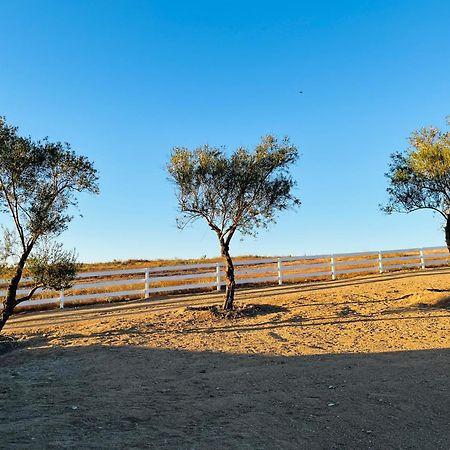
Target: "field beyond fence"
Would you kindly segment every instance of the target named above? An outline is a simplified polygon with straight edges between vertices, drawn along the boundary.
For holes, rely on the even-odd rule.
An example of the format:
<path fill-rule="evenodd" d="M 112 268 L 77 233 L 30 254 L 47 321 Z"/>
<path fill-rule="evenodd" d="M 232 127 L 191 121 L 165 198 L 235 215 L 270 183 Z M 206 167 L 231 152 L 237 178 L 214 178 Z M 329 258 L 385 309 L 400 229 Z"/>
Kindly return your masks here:
<path fill-rule="evenodd" d="M 192 264 L 184 264 L 156 267 L 131 267 L 115 270 L 83 271 L 78 274 L 75 284 L 71 289 L 59 292 L 38 290 L 35 299 L 20 304 L 21 308 L 41 309 L 55 307 L 73 306 L 90 303 L 148 298 L 169 293 L 198 292 L 210 290 L 221 290 L 225 285 L 224 262 L 203 262 Z M 329 255 L 297 256 L 252 259 L 236 258 L 235 264 L 236 284 L 243 285 L 298 283 L 365 275 L 403 270 L 423 270 L 433 267 L 448 267 L 450 254 L 445 247 L 428 247 L 426 248 L 402 249 L 356 253 L 348 253 Z M 18 295 L 26 295 L 32 282 L 31 278 L 23 278 Z M 7 280 L 0 280 L 0 295 L 4 296 L 6 292 Z"/>

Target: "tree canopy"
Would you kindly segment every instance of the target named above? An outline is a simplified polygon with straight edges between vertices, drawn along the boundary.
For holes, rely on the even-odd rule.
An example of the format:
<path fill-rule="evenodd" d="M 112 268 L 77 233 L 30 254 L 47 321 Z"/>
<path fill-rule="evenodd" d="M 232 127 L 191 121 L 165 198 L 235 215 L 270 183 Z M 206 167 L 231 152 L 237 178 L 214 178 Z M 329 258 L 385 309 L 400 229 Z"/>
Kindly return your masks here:
<path fill-rule="evenodd" d="M 0 118 L 0 207 L 2 212 L 9 216 L 12 226 L 5 229 L 2 253 L 2 267 L 10 269 L 13 274 L 3 306 L 0 321 L 0 331 L 17 304 L 30 298 L 38 287 L 61 289 L 69 285 L 75 275 L 77 266 L 74 253 L 64 251 L 61 246 L 50 242 L 65 230 L 73 217 L 70 210 L 78 205 L 77 194 L 81 192 L 89 192 L 95 194 L 99 192 L 97 171 L 86 156 L 77 155 L 67 143 L 51 142 L 47 139 L 40 141 L 34 141 L 29 137 L 20 136 L 16 127 L 7 124 L 4 118 Z M 17 288 L 28 260 L 29 269 L 35 277 L 35 283 L 28 295 L 21 298 L 16 298 Z"/>
<path fill-rule="evenodd" d="M 0 117 L 0 201 L 5 211 L 9 213 L 13 220 L 23 249 L 43 235 L 57 235 L 66 229 L 68 224 L 73 218 L 68 212 L 68 207 L 77 205 L 76 192 L 87 191 L 93 193 L 98 193 L 97 174 L 91 162 L 84 156 L 76 155 L 67 143 L 53 143 L 46 140 L 34 142 L 30 138 L 18 136 L 18 129 L 5 123 L 4 119 Z"/>
<path fill-rule="evenodd" d="M 205 219 L 210 227 L 223 238 L 231 237 L 237 229 L 243 234 L 255 234 L 259 228 L 266 227 L 277 218 L 275 213 L 301 203 L 291 192 L 295 183 L 289 173 L 289 168 L 298 159 L 298 152 L 295 146 L 291 145 L 287 137 L 280 142 L 272 136 L 266 136 L 253 152 L 241 147 L 228 157 L 224 149 L 205 145 L 192 151 L 185 148 L 176 147 L 173 151 L 168 170 L 177 187 L 177 196 L 181 214 L 177 221 L 181 229 L 188 223 L 199 218 Z"/>
<path fill-rule="evenodd" d="M 413 132 L 409 139 L 410 146 L 403 152 L 397 152 L 391 155 L 391 160 L 387 176 L 389 183 L 387 190 L 389 197 L 387 204 L 382 206 L 382 210 L 389 214 L 393 212 L 409 213 L 416 210 L 429 209 L 439 213 L 446 221 L 446 237 L 447 243 L 450 247 L 450 226 L 449 222 L 450 206 L 450 133 L 432 127 Z"/>

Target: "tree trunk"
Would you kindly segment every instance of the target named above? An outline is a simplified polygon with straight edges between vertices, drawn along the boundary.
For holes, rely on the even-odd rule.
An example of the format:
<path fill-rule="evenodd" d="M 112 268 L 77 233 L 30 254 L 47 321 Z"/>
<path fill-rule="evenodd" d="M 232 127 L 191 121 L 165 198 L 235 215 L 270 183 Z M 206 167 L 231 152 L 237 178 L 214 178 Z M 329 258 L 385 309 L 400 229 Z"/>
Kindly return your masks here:
<path fill-rule="evenodd" d="M 445 238 L 447 247 L 450 253 L 450 215 L 448 215 L 445 227 Z"/>
<path fill-rule="evenodd" d="M 17 291 L 22 275 L 25 264 L 33 246 L 30 246 L 22 255 L 16 267 L 15 273 L 11 280 L 7 290 L 6 296 L 3 302 L 3 308 L 0 315 L 0 333 L 9 318 L 12 314 L 14 309 L 17 304 Z"/>
<path fill-rule="evenodd" d="M 227 282 L 226 286 L 225 299 L 223 306 L 223 310 L 232 310 L 233 308 L 234 297 L 235 287 L 234 266 L 231 257 L 229 253 L 229 246 L 225 242 L 221 241 L 221 254 L 225 259 L 226 263 L 226 267 L 225 274 Z"/>

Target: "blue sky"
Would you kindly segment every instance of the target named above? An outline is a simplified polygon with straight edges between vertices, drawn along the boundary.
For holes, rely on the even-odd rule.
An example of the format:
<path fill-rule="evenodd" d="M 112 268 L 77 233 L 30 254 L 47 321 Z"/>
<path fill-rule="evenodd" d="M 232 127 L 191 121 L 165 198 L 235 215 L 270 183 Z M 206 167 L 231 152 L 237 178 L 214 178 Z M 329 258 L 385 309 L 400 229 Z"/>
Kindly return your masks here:
<path fill-rule="evenodd" d="M 173 188 L 163 171 L 173 146 L 224 145 L 231 149 L 239 145 L 252 146 L 265 134 L 289 135 L 303 155 L 293 171 L 302 205 L 298 211 L 283 213 L 277 224 L 255 238 L 236 239 L 230 248 L 234 254 L 284 255 L 441 245 L 443 241 L 440 219 L 428 211 L 405 215 L 384 216 L 377 205 L 385 200 L 385 176 L 390 152 L 405 148 L 410 131 L 431 124 L 445 128 L 445 118 L 450 112 L 450 2 L 446 1 L 216 1 L 46 1 L 0 0 L 2 51 L 0 63 L 0 113 L 25 134 L 70 142 L 75 150 L 91 157 L 100 173 L 102 194 L 98 197 L 81 196 L 80 202 L 83 218 L 76 218 L 62 238 L 68 247 L 76 247 L 82 261 L 102 261 L 115 259 L 217 256 L 219 252 L 215 237 L 202 222 L 180 232 L 174 223 L 177 211 Z"/>

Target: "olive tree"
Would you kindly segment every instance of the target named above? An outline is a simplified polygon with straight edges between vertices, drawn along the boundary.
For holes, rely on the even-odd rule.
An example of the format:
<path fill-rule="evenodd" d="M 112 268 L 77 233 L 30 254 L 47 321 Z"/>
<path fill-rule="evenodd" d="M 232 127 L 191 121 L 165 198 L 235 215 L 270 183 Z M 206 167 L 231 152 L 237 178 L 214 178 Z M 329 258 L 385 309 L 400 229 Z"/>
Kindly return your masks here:
<path fill-rule="evenodd" d="M 409 213 L 413 211 L 427 209 L 434 211 L 443 217 L 444 221 L 445 238 L 447 246 L 450 252 L 450 133 L 432 127 L 413 132 L 409 139 L 410 146 L 404 151 L 392 154 L 388 173 L 386 173 L 389 183 L 387 190 L 389 197 L 388 203 L 380 208 L 388 214 L 395 212 Z"/>
<path fill-rule="evenodd" d="M 183 228 L 189 223 L 198 219 L 203 219 L 217 235 L 220 245 L 221 254 L 226 264 L 226 290 L 223 308 L 228 311 L 233 308 L 235 285 L 234 267 L 230 252 L 230 242 L 237 231 L 244 235 L 256 235 L 258 230 L 276 221 L 276 212 L 299 205 L 300 201 L 292 193 L 295 183 L 288 171 L 298 157 L 297 148 L 286 138 L 280 141 L 268 134 L 251 152 L 241 146 L 228 156 L 224 148 L 218 148 L 205 145 L 193 150 L 177 147 L 173 149 L 167 168 L 170 178 L 175 184 L 180 215 L 177 220 L 179 228 Z"/>
<path fill-rule="evenodd" d="M 47 140 L 35 141 L 28 137 L 19 136 L 17 127 L 9 125 L 0 116 L 0 203 L 5 221 L 11 223 L 10 227 L 5 228 L 1 254 L 3 277 L 9 276 L 9 283 L 3 303 L 0 318 L 0 332 L 18 304 L 31 298 L 38 288 L 63 289 L 69 287 L 77 272 L 76 254 L 62 250 L 61 244 L 55 243 L 54 239 L 64 231 L 73 217 L 70 213 L 70 209 L 77 206 L 77 193 L 83 192 L 98 193 L 98 176 L 93 164 L 84 156 L 76 155 L 67 143 L 52 143 Z M 25 269 L 32 279 L 28 294 L 18 297 L 18 288 Z"/>

